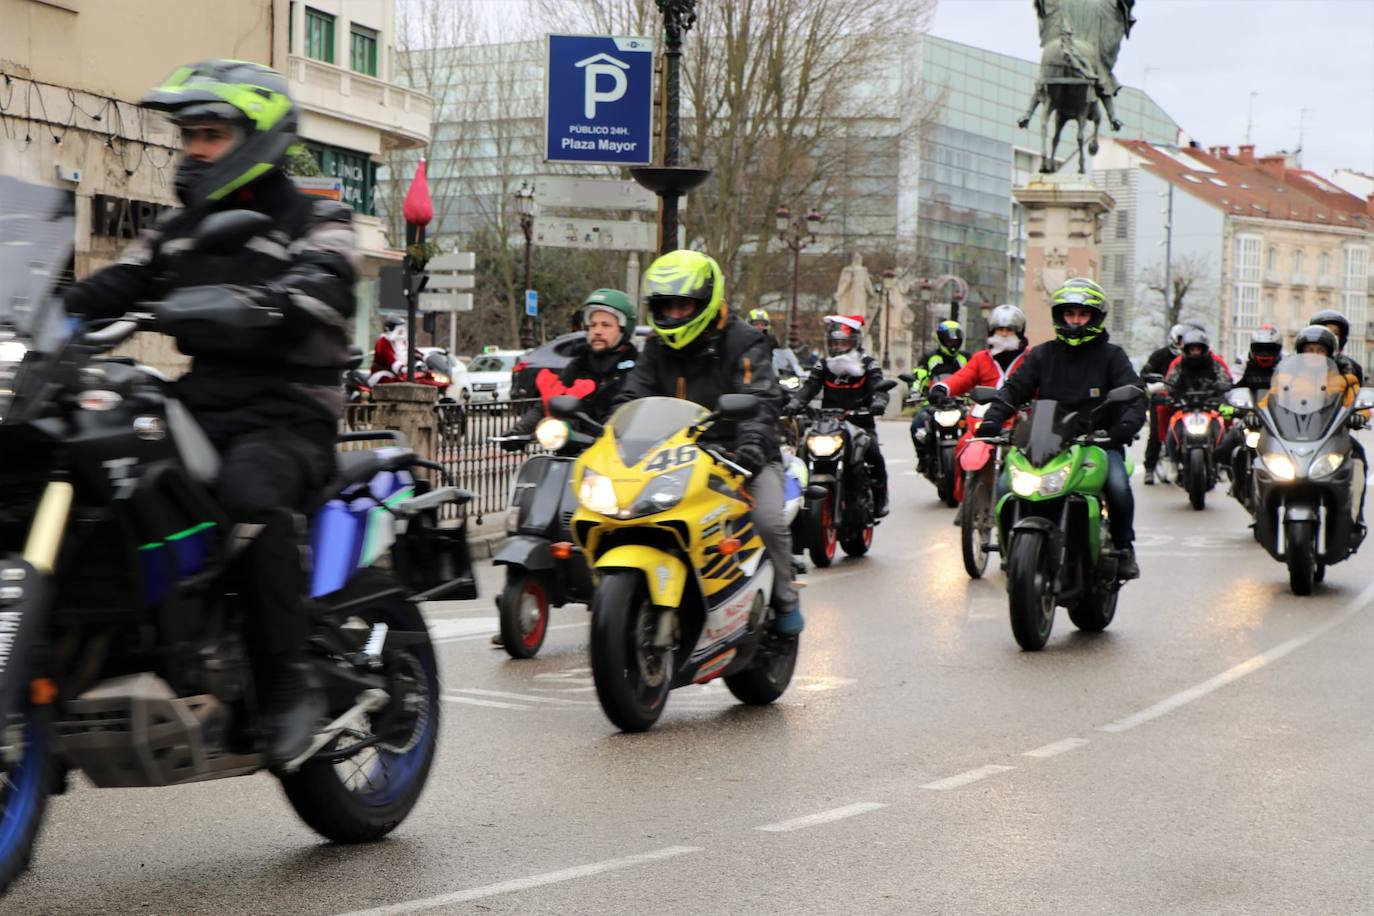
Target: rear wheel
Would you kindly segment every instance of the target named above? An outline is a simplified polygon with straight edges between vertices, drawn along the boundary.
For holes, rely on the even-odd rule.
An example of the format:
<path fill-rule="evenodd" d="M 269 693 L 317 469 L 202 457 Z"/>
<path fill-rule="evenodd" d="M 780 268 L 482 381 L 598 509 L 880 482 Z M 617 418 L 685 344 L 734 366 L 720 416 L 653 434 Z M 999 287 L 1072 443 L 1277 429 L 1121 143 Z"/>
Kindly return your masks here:
<path fill-rule="evenodd" d="M 649 601 L 642 572 L 622 570 L 605 573 L 592 599 L 591 665 L 598 699 L 603 710 L 612 723 L 623 731 L 640 732 L 649 729 L 660 717 L 671 687 L 675 658 L 673 649 L 652 646 L 656 633 L 657 615 Z"/>
<path fill-rule="evenodd" d="M 988 556 L 987 549 L 991 536 L 991 496 L 986 476 L 981 473 L 970 473 L 965 479 L 963 512 L 961 520 L 961 542 L 964 568 L 971 579 L 980 579 L 986 569 Z"/>
<path fill-rule="evenodd" d="M 785 637 L 770 633 L 765 635 L 752 665 L 739 673 L 723 678 L 727 687 L 733 695 L 743 703 L 750 705 L 769 705 L 785 693 L 794 671 L 799 648 L 799 639 L 795 637 Z"/>
<path fill-rule="evenodd" d="M 1313 594 L 1316 579 L 1316 571 L 1318 563 L 1316 555 L 1316 521 L 1303 520 L 1285 522 L 1285 531 L 1287 562 L 1290 580 L 1290 589 L 1296 595 L 1305 596 Z"/>
<path fill-rule="evenodd" d="M 1045 534 L 1038 531 L 1019 531 L 1013 537 L 1010 551 L 1008 575 L 1009 614 L 1013 635 L 1023 650 L 1037 651 L 1043 648 L 1049 637 L 1054 619 L 1055 601 L 1048 571 L 1049 561 L 1049 545 Z"/>
<path fill-rule="evenodd" d="M 506 583 L 500 600 L 500 628 L 504 648 L 513 659 L 529 659 L 537 654 L 546 636 L 549 622 L 549 603 L 546 584 L 541 576 L 519 567 L 508 566 Z"/>
<path fill-rule="evenodd" d="M 825 497 L 813 501 L 808 509 L 810 538 L 808 553 L 813 564 L 819 568 L 829 567 L 833 562 L 836 552 L 838 541 L 834 507 L 835 493 L 830 489 Z"/>
<path fill-rule="evenodd" d="M 959 503 L 955 495 L 955 476 L 957 472 L 954 459 L 954 446 L 940 446 L 939 457 L 940 464 L 939 473 L 939 481 L 937 485 L 937 494 L 947 507 L 957 507 Z"/>
<path fill-rule="evenodd" d="M 1189 452 L 1187 470 L 1187 485 L 1190 503 L 1193 509 L 1200 510 L 1205 508 L 1206 495 L 1209 485 L 1205 453 L 1200 449 L 1195 449 Z"/>
<path fill-rule="evenodd" d="M 1102 631 L 1113 621 L 1119 593 L 1119 586 L 1113 583 L 1105 587 L 1106 591 L 1092 591 L 1081 599 L 1075 607 L 1068 609 L 1069 618 L 1078 629 L 1093 632 Z"/>
<path fill-rule="evenodd" d="M 42 825 L 51 788 L 53 768 L 52 757 L 52 738 L 46 708 L 30 709 L 23 728 L 22 747 L 16 760 L 11 763 L 0 762 L 0 895 L 28 868 L 36 840 Z"/>

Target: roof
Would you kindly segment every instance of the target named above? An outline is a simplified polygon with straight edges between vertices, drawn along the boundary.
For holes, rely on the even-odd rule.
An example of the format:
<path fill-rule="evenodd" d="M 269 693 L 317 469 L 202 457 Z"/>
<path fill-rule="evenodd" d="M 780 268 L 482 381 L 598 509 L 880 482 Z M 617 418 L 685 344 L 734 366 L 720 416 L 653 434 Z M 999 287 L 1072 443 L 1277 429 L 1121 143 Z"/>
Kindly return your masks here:
<path fill-rule="evenodd" d="M 1363 200 L 1318 175 L 1290 164 L 1290 157 L 1285 154 L 1255 158 L 1253 146 L 1242 146 L 1233 155 L 1228 147 L 1165 149 L 1137 139 L 1116 141 L 1143 161 L 1147 170 L 1232 216 L 1294 221 L 1339 228 L 1374 231 L 1374 202 Z"/>

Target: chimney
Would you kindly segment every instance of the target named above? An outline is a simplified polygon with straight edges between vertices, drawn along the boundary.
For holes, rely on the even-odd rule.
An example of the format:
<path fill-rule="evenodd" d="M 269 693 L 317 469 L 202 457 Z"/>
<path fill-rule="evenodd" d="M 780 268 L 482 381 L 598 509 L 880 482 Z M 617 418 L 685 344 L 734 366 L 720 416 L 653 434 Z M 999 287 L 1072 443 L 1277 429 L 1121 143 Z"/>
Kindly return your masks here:
<path fill-rule="evenodd" d="M 1219 158 L 1230 159 L 1231 157 L 1229 145 L 1226 145 L 1218 147 L 1219 153 L 1217 154 Z"/>
<path fill-rule="evenodd" d="M 1239 146 L 1238 162 L 1243 165 L 1252 166 L 1255 160 L 1254 152 L 1255 148 L 1254 145 L 1248 144 Z"/>
<path fill-rule="evenodd" d="M 1260 170 L 1276 178 L 1282 180 L 1286 171 L 1286 156 L 1281 154 L 1260 157 L 1257 163 Z"/>
<path fill-rule="evenodd" d="M 1374 192 L 1368 196 L 1366 203 L 1367 213 L 1372 217 L 1374 217 Z"/>

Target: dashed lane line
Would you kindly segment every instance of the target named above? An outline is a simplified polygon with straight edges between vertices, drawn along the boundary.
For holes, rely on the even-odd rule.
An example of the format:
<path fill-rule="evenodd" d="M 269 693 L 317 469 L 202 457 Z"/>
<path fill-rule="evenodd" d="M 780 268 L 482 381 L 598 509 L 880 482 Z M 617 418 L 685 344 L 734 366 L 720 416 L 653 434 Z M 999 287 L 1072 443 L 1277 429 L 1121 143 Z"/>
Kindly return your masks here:
<path fill-rule="evenodd" d="M 436 644 L 475 640 L 489 640 L 494 633 L 499 629 L 499 622 L 483 627 L 482 632 L 470 635 L 446 636 L 432 637 L 432 642 Z M 582 622 L 556 625 L 547 627 L 548 631 L 576 628 L 586 628 L 590 620 Z M 431 618 L 431 630 L 433 629 L 432 624 L 433 618 Z"/>
<path fill-rule="evenodd" d="M 366 910 L 352 911 L 342 916 L 396 916 L 438 908 L 536 888 L 635 867 L 703 851 L 701 847 L 673 846 L 649 852 L 589 864 L 425 898 L 417 899 Z"/>
<path fill-rule="evenodd" d="M 565 705 L 584 705 L 587 701 L 582 702 L 554 697 L 540 696 L 510 692 L 498 691 L 480 688 L 449 688 L 448 692 L 462 694 L 515 700 L 526 702 Z"/>
<path fill-rule="evenodd" d="M 937 791 L 945 791 L 955 789 L 1013 769 L 1013 766 L 999 765 L 987 765 L 956 775 L 924 784 L 920 788 Z"/>
<path fill-rule="evenodd" d="M 870 802 L 861 802 L 826 811 L 753 828 L 760 831 L 778 833 L 801 829 L 828 823 L 856 816 L 887 807 L 886 803 Z"/>
<path fill-rule="evenodd" d="M 529 705 L 523 705 L 492 700 L 480 699 L 447 693 L 443 695 L 444 702 L 459 703 L 469 705 L 492 708 L 527 711 L 536 708 Z"/>
<path fill-rule="evenodd" d="M 1089 743 L 1087 739 L 1079 738 L 1067 738 L 1023 753 L 1024 756 L 1043 759 L 1053 757 Z"/>

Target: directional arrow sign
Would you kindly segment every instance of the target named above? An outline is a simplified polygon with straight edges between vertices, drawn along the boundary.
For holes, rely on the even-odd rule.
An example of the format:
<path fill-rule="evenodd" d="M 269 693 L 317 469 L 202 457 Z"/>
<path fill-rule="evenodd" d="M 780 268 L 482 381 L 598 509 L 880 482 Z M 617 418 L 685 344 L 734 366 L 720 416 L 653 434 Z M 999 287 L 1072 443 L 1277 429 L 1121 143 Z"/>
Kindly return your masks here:
<path fill-rule="evenodd" d="M 452 293 L 446 294 L 425 292 L 418 296 L 418 306 L 421 311 L 436 312 L 448 312 L 469 311 L 473 310 L 473 297 L 471 293 Z"/>
<path fill-rule="evenodd" d="M 656 228 L 652 223 L 644 222 L 548 217 L 536 222 L 535 244 L 542 246 L 591 250 L 650 251 L 656 249 Z"/>
<path fill-rule="evenodd" d="M 430 272 L 426 290 L 431 291 L 470 290 L 474 288 L 475 279 L 472 274 L 444 273 Z"/>
<path fill-rule="evenodd" d="M 439 255 L 430 259 L 426 264 L 426 269 L 431 272 L 469 272 L 475 270 L 475 252 L 454 252 Z"/>
<path fill-rule="evenodd" d="M 540 176 L 535 181 L 536 199 L 541 207 L 630 210 L 652 212 L 658 209 L 658 196 L 632 181 L 562 176 Z"/>

